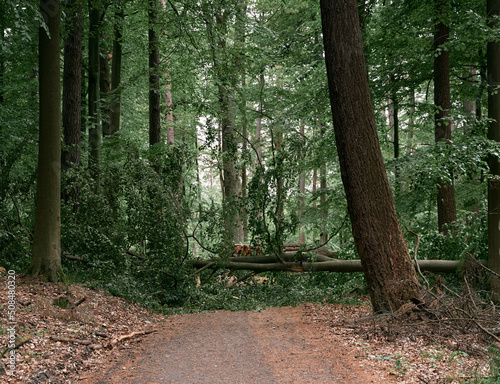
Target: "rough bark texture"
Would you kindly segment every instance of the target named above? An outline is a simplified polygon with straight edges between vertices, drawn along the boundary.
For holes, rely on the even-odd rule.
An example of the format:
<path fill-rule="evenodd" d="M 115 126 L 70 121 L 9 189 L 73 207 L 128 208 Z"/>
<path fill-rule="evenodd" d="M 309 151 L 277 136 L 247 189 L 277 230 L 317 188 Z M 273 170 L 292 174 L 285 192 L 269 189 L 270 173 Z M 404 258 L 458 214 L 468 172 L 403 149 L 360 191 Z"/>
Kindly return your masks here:
<path fill-rule="evenodd" d="M 40 9 L 50 33 L 50 38 L 43 27 L 39 27 L 39 117 L 40 123 L 36 209 L 32 256 L 30 268 L 30 273 L 35 276 L 44 275 L 51 281 L 58 281 L 58 272 L 61 272 L 61 231 L 60 208 L 61 136 L 60 73 L 60 36 L 60 4 L 58 0 L 48 1 L 41 0 Z"/>
<path fill-rule="evenodd" d="M 161 142 L 161 106 L 159 60 L 159 38 L 156 30 L 158 23 L 158 5 L 156 0 L 150 0 L 148 12 L 149 22 L 149 88 L 149 143 L 151 146 Z"/>
<path fill-rule="evenodd" d="M 449 51 L 442 49 L 444 44 L 448 43 L 449 35 L 449 30 L 447 18 L 449 17 L 449 0 L 435 0 L 436 14 L 434 44 L 434 102 L 437 109 L 435 117 L 435 142 L 446 141 L 451 140 L 452 125 L 450 119 L 451 98 L 450 97 L 450 60 Z M 454 185 L 451 182 L 443 181 L 438 182 L 437 200 L 438 216 L 438 227 L 440 232 L 446 233 L 448 230 L 447 226 L 456 221 L 456 215 Z"/>
<path fill-rule="evenodd" d="M 81 51 L 82 47 L 82 4 L 80 0 L 72 0 L 67 3 L 68 21 L 69 32 L 64 44 L 63 96 L 62 108 L 64 145 L 62 152 L 61 162 L 63 171 L 81 164 L 81 83 L 82 57 Z M 70 189 L 64 191 L 63 196 L 66 201 L 72 200 L 74 209 L 76 211 L 79 194 L 79 190 L 75 187 L 70 187 Z M 73 182 L 69 179 L 69 183 Z"/>
<path fill-rule="evenodd" d="M 393 196 L 387 177 L 378 139 L 370 96 L 366 67 L 362 45 L 356 1 L 321 0 L 322 23 L 327 71 L 337 148 L 339 156 L 342 180 L 346 191 L 348 210 L 351 220 L 356 247 L 362 263 L 374 311 L 385 311 L 396 310 L 407 301 L 420 299 L 421 289 L 396 215 Z"/>
<path fill-rule="evenodd" d="M 99 35 L 100 13 L 99 9 L 89 0 L 90 25 L 89 36 L 89 69 L 88 92 L 88 107 L 90 119 L 89 134 L 89 165 L 90 173 L 94 181 L 96 190 L 99 189 L 100 179 L 100 152 L 102 131 L 100 117 L 100 85 L 99 46 Z"/>
<path fill-rule="evenodd" d="M 489 161 L 490 173 L 495 176 L 488 181 L 488 264 L 490 269 L 500 274 L 500 169 L 500 163 L 498 157 L 490 156 Z M 494 41 L 488 43 L 487 49 L 488 93 L 488 117 L 493 120 L 489 123 L 488 138 L 500 143 L 500 94 L 499 90 L 500 84 L 500 42 Z M 500 302 L 500 279 L 494 276 L 490 276 L 489 283 L 489 288 L 494 294 L 494 298 L 497 303 Z M 488 16 L 500 16 L 500 0 L 487 0 Z M 492 20 L 490 25 L 495 28 L 499 28 L 499 22 Z"/>

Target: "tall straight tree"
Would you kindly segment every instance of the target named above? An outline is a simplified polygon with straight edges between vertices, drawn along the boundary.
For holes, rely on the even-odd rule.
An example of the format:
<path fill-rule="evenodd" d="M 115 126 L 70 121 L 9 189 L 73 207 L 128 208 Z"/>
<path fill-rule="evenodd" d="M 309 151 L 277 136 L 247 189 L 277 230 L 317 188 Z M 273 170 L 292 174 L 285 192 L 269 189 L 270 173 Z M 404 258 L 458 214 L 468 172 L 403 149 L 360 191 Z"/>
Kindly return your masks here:
<path fill-rule="evenodd" d="M 80 146 L 81 134 L 81 81 L 82 59 L 81 48 L 82 50 L 82 4 L 81 0 L 72 0 L 67 2 L 68 24 L 69 31 L 64 43 L 63 97 L 62 109 L 63 125 L 64 147 L 62 153 L 62 169 L 65 170 L 81 164 L 81 150 Z M 70 189 L 63 193 L 65 200 L 72 200 L 74 209 L 76 212 L 79 192 L 75 186 L 70 186 Z"/>
<path fill-rule="evenodd" d="M 99 60 L 99 67 L 100 71 L 99 76 L 99 81 L 101 116 L 102 135 L 107 136 L 111 135 L 111 109 L 109 97 L 111 93 L 110 64 L 109 55 L 109 51 L 101 45 Z M 103 42 L 107 39 L 106 33 L 102 33 L 101 38 Z"/>
<path fill-rule="evenodd" d="M 111 112 L 110 127 L 110 133 L 113 134 L 119 131 L 120 127 L 121 101 L 121 89 L 120 85 L 121 81 L 122 44 L 122 38 L 124 15 L 124 9 L 122 3 L 119 10 L 115 12 L 114 36 L 113 45 L 113 49 L 111 69 L 111 87 L 112 95 L 110 105 Z"/>
<path fill-rule="evenodd" d="M 449 51 L 446 46 L 449 39 L 449 0 L 435 0 L 435 24 L 434 47 L 434 102 L 437 109 L 435 116 L 435 142 L 447 141 L 451 140 L 452 128 L 450 118 L 451 101 L 450 90 L 450 58 Z M 438 184 L 437 197 L 438 219 L 438 227 L 440 232 L 446 233 L 450 224 L 456 221 L 456 212 L 454 187 L 452 182 L 439 180 Z"/>
<path fill-rule="evenodd" d="M 148 14 L 149 24 L 149 30 L 148 34 L 149 38 L 149 141 L 150 147 L 161 142 L 161 114 L 160 83 L 159 60 L 159 39 L 157 30 L 158 26 L 158 14 L 159 6 L 157 0 L 149 0 Z M 159 171 L 159 166 L 155 164 L 155 168 Z"/>
<path fill-rule="evenodd" d="M 229 35 L 229 28 L 228 24 L 234 11 L 233 7 L 220 0 L 214 3 L 218 9 L 212 9 L 204 2 L 203 11 L 205 15 L 207 29 L 212 49 L 213 65 L 218 89 L 221 137 L 222 177 L 221 177 L 225 223 L 225 242 L 239 242 L 241 233 L 240 229 L 241 223 L 238 210 L 238 173 L 236 168 L 237 148 L 235 129 L 234 89 L 237 83 L 237 79 L 233 56 L 228 47 Z M 215 19 L 215 25 L 211 22 Z"/>
<path fill-rule="evenodd" d="M 39 143 L 37 189 L 35 223 L 31 264 L 29 269 L 31 274 L 35 276 L 42 275 L 55 282 L 62 271 L 61 262 L 61 230 L 60 207 L 61 202 L 60 185 L 61 161 L 61 127 L 60 64 L 60 4 L 59 0 L 44 1 L 40 0 L 40 9 L 48 30 L 47 32 L 41 25 L 39 31 Z"/>
<path fill-rule="evenodd" d="M 245 89 L 246 85 L 246 70 L 244 60 L 244 56 L 242 52 L 245 46 L 246 26 L 246 20 L 247 7 L 246 0 L 239 0 L 238 2 L 236 20 L 236 24 L 238 51 L 236 61 L 236 65 L 240 79 L 242 89 Z M 239 240 L 244 242 L 248 237 L 248 216 L 246 208 L 247 194 L 247 162 L 243 161 L 241 169 L 241 206 L 242 206 L 240 214 L 241 226 L 241 234 Z M 242 147 L 242 152 L 246 157 L 248 136 L 247 131 L 246 99 L 245 101 L 244 91 L 242 92 L 244 100 L 240 100 L 240 112 L 242 121 L 241 125 Z"/>
<path fill-rule="evenodd" d="M 98 190 L 100 183 L 100 153 L 102 129 L 100 118 L 100 83 L 99 44 L 100 15 L 100 11 L 95 1 L 88 0 L 90 21 L 89 30 L 89 42 L 88 46 L 89 52 L 89 69 L 88 92 L 88 108 L 90 121 L 89 130 L 89 165 L 90 173 L 94 181 L 95 189 Z"/>
<path fill-rule="evenodd" d="M 409 301 L 419 301 L 422 293 L 396 214 L 394 200 L 386 172 L 377 133 L 369 88 L 356 0 L 321 0 L 322 25 L 328 81 L 336 141 L 343 183 L 356 247 L 361 260 L 373 308 L 375 312 L 396 310 Z"/>
<path fill-rule="evenodd" d="M 488 267 L 500 275 L 500 163 L 498 157 L 491 155 L 489 159 L 489 166 L 492 176 L 488 181 Z M 500 44 L 499 40 L 488 42 L 487 49 L 487 67 L 488 89 L 488 116 L 490 120 L 488 131 L 488 138 L 500 143 Z M 487 5 L 487 14 L 490 19 L 489 25 L 496 30 L 500 27 L 498 19 L 500 16 L 500 0 L 488 0 Z M 495 302 L 500 302 L 500 279 L 495 276 L 491 276 L 489 282 L 490 289 L 494 295 Z"/>

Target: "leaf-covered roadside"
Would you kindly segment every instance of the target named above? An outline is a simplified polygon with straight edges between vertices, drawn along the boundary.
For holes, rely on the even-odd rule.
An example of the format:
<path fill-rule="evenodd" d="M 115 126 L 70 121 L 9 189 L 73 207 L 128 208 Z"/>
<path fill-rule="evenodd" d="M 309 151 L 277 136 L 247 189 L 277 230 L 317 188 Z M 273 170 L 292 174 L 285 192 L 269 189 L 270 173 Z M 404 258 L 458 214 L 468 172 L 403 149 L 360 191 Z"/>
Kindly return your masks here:
<path fill-rule="evenodd" d="M 99 290 L 93 290 L 76 285 L 68 288 L 60 284 L 46 283 L 19 274 L 16 278 L 15 298 L 16 304 L 14 325 L 17 345 L 25 342 L 15 350 L 16 361 L 14 375 L 9 375 L 2 369 L 8 362 L 5 357 L 0 361 L 0 381 L 8 383 L 36 383 L 40 382 L 61 383 L 70 383 L 83 373 L 101 368 L 117 346 L 116 340 L 121 336 L 129 335 L 135 332 L 153 330 L 156 323 L 165 317 L 152 313 L 137 305 L 116 297 L 110 296 Z M 7 302 L 3 300 L 0 304 L 1 321 L 0 330 L 0 354 L 8 346 L 7 317 Z M 0 273 L 0 297 L 7 298 L 6 273 Z M 123 345 L 133 344 L 141 337 L 137 336 L 123 341 Z M 73 306 L 85 297 L 81 305 Z"/>

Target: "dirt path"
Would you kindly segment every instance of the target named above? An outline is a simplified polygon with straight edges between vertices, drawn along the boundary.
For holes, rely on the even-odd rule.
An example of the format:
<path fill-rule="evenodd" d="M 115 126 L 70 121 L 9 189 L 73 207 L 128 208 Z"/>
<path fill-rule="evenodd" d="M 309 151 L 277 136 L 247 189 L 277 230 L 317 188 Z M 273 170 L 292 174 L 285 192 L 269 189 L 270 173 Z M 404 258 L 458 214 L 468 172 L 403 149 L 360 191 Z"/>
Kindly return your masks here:
<path fill-rule="evenodd" d="M 79 378 L 86 384 L 145 384 L 168 383 L 196 384 L 223 383 L 239 384 L 300 383 L 330 383 L 349 384 L 389 382 L 379 376 L 372 375 L 357 364 L 352 351 L 347 350 L 344 346 L 315 329 L 314 324 L 303 320 L 304 308 L 274 308 L 259 312 L 221 312 L 173 316 L 157 326 L 158 333 L 148 335 L 126 349 L 121 350 L 106 372 L 98 378 Z"/>

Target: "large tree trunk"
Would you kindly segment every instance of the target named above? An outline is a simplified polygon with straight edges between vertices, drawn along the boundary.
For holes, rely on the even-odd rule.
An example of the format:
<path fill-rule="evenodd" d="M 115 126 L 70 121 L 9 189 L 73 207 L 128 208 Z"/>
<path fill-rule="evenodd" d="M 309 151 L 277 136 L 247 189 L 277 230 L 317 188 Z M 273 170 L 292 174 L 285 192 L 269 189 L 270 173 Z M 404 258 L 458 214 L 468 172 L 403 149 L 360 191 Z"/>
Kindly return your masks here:
<path fill-rule="evenodd" d="M 40 10 L 50 33 L 49 37 L 43 27 L 39 27 L 39 117 L 40 123 L 36 209 L 32 256 L 30 268 L 30 273 L 35 276 L 42 275 L 46 276 L 49 281 L 58 281 L 58 274 L 62 272 L 61 263 L 61 231 L 60 208 L 61 137 L 60 72 L 60 2 L 56 0 L 49 2 L 40 0 Z"/>
<path fill-rule="evenodd" d="M 88 92 L 88 102 L 89 120 L 90 124 L 89 129 L 89 165 L 90 173 L 94 181 L 96 192 L 100 186 L 100 157 L 101 137 L 102 133 L 100 117 L 100 79 L 99 50 L 99 38 L 100 10 L 89 0 L 90 25 L 89 34 L 89 69 Z"/>
<path fill-rule="evenodd" d="M 451 98 L 450 97 L 450 73 L 449 50 L 442 49 L 444 44 L 448 43 L 449 35 L 448 19 L 449 17 L 449 0 L 436 0 L 435 4 L 436 8 L 436 26 L 434 40 L 434 102 L 437 109 L 435 117 L 435 142 L 446 141 L 451 140 L 452 125 L 450 119 Z M 452 183 L 447 181 L 439 181 L 437 195 L 438 221 L 438 227 L 440 232 L 446 233 L 450 224 L 456 221 L 456 213 L 454 187 Z"/>
<path fill-rule="evenodd" d="M 360 260 L 345 260 L 331 259 L 327 257 L 319 257 L 318 260 L 313 262 L 304 260 L 296 261 L 296 256 L 287 254 L 280 257 L 284 260 L 284 264 L 275 256 L 237 257 L 231 257 L 226 261 L 219 263 L 213 260 L 190 260 L 189 263 L 193 268 L 207 268 L 211 266 L 234 270 L 251 270 L 256 272 L 275 271 L 308 272 L 318 271 L 350 273 L 355 272 L 363 272 L 363 267 Z M 418 264 L 419 270 L 434 273 L 454 273 L 463 265 L 462 261 L 456 260 L 419 260 L 417 263 L 413 261 L 412 265 L 416 266 Z"/>
<path fill-rule="evenodd" d="M 322 23 L 327 71 L 336 141 L 341 171 L 355 243 L 363 268 L 374 311 L 389 311 L 396 310 L 409 301 L 419 300 L 422 293 L 395 211 L 394 200 L 385 169 L 377 133 L 370 95 L 356 1 L 328 0 L 321 0 Z"/>
<path fill-rule="evenodd" d="M 72 0 L 67 3 L 68 20 L 69 32 L 64 44 L 63 99 L 62 107 L 64 146 L 61 161 L 63 171 L 81 164 L 81 86 L 82 56 L 81 52 L 82 46 L 82 4 L 80 0 Z M 69 189 L 64 191 L 63 196 L 66 201 L 72 200 L 74 211 L 76 211 L 78 206 L 79 192 L 78 188 L 71 184 Z M 73 180 L 69 180 L 70 185 Z"/>
<path fill-rule="evenodd" d="M 489 161 L 490 173 L 494 176 L 488 180 L 488 267 L 500 275 L 500 167 L 500 163 L 498 157 L 490 156 Z M 488 134 L 488 138 L 500 143 L 500 94 L 499 90 L 500 82 L 500 42 L 496 41 L 490 41 L 487 47 L 488 96 L 488 116 L 491 120 L 489 124 Z M 491 17 L 490 25 L 495 29 L 499 28 L 499 23 L 494 17 L 500 16 L 500 0 L 488 0 L 487 5 L 487 14 Z M 490 276 L 489 283 L 489 287 L 494 296 L 496 303 L 500 302 L 500 279 L 495 276 Z"/>

